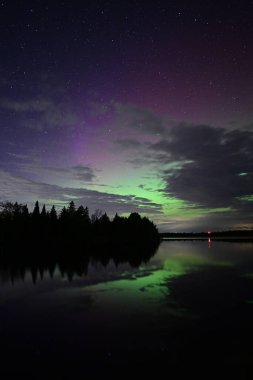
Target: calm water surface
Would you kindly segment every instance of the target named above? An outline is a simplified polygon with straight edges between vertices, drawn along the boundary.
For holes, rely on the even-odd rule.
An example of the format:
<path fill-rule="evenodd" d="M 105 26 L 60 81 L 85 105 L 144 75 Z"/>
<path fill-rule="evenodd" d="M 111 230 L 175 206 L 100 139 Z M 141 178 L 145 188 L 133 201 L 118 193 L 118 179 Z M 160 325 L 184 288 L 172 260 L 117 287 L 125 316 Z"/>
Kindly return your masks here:
<path fill-rule="evenodd" d="M 0 269 L 0 322 L 1 364 L 2 372 L 10 374 L 25 372 L 35 378 L 49 378 L 51 371 L 56 371 L 58 378 L 71 378 L 78 373 L 92 373 L 97 378 L 108 370 L 130 370 L 137 367 L 141 372 L 158 369 L 214 372 L 236 372 L 243 378 L 247 378 L 248 374 L 253 368 L 253 245 L 249 243 L 212 242 L 210 248 L 207 241 L 163 241 L 150 261 L 134 269 L 128 264 L 115 265 L 111 260 L 106 267 L 100 263 L 89 262 L 86 275 L 68 274 L 64 273 L 57 267 L 49 273 L 42 268 L 26 271 L 21 274 L 19 270 Z"/>

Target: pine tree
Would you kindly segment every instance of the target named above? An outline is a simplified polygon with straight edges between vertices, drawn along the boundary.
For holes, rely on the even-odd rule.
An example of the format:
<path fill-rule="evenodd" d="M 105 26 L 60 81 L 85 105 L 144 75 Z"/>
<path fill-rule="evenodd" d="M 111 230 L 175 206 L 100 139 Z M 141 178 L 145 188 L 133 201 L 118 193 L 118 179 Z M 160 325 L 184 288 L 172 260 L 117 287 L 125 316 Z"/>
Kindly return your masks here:
<path fill-rule="evenodd" d="M 78 221 L 83 223 L 86 224 L 90 224 L 90 220 L 88 207 L 85 207 L 85 209 L 82 205 L 80 206 L 79 206 L 76 212 L 76 216 Z"/>
<path fill-rule="evenodd" d="M 53 205 L 50 211 L 50 219 L 53 223 L 54 222 L 57 220 L 57 213 L 54 205 Z"/>
<path fill-rule="evenodd" d="M 76 211 L 76 217 L 79 222 L 83 221 L 85 210 L 83 206 L 81 204 L 81 207 L 80 205 Z"/>
<path fill-rule="evenodd" d="M 91 222 L 89 214 L 89 210 L 87 206 L 86 206 L 84 210 L 84 219 L 87 224 L 90 224 Z"/>
<path fill-rule="evenodd" d="M 34 209 L 32 213 L 32 217 L 35 219 L 39 219 L 40 213 L 39 203 L 40 202 L 36 201 Z"/>
<path fill-rule="evenodd" d="M 64 206 L 60 213 L 59 220 L 64 221 L 66 221 L 68 218 L 68 213 L 66 207 Z"/>
<path fill-rule="evenodd" d="M 116 213 L 113 219 L 113 223 L 116 224 L 118 224 L 119 223 L 121 219 L 118 214 L 119 213 Z"/>
<path fill-rule="evenodd" d="M 110 221 L 109 217 L 108 217 L 107 213 L 105 213 L 101 216 L 100 221 L 102 224 L 108 224 Z"/>
<path fill-rule="evenodd" d="M 74 216 L 76 212 L 76 208 L 74 203 L 72 200 L 69 204 L 67 211 L 70 217 L 73 217 Z"/>
<path fill-rule="evenodd" d="M 42 209 L 41 214 L 40 214 L 42 219 L 45 220 L 46 218 L 47 213 L 46 212 L 45 204 L 44 204 Z"/>

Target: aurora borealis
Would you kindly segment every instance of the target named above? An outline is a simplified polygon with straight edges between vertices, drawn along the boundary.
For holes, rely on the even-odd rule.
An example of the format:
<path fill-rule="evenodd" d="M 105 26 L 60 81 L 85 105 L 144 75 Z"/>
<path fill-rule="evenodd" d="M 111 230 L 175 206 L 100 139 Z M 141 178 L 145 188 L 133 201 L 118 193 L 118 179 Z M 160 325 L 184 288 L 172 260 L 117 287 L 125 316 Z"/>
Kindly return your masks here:
<path fill-rule="evenodd" d="M 117 212 L 123 215 L 136 211 L 153 219 L 161 231 L 187 231 L 209 229 L 246 228 L 252 227 L 253 195 L 253 131 L 252 127 L 253 73 L 252 26 L 253 2 L 215 1 L 209 3 L 198 1 L 96 1 L 1 1 L 0 6 L 1 33 L 0 45 L 0 201 L 12 200 L 27 203 L 31 208 L 37 199 L 49 206 L 53 204 L 60 208 L 71 200 L 89 207 L 91 212 L 98 208 L 112 216 Z"/>

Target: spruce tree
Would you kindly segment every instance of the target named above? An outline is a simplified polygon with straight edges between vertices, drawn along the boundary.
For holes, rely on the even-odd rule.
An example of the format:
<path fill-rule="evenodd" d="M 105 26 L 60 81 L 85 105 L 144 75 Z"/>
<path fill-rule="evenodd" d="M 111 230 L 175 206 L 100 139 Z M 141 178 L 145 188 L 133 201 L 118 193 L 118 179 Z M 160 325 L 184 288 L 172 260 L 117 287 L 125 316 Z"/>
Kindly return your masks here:
<path fill-rule="evenodd" d="M 54 205 L 53 205 L 50 211 L 50 220 L 54 222 L 57 220 L 57 213 Z"/>
<path fill-rule="evenodd" d="M 62 221 L 66 221 L 68 218 L 68 213 L 66 207 L 64 206 L 60 213 L 59 220 Z"/>
<path fill-rule="evenodd" d="M 74 216 L 76 212 L 76 208 L 74 203 L 72 200 L 69 204 L 67 211 L 70 217 L 73 217 Z"/>
<path fill-rule="evenodd" d="M 76 212 L 76 216 L 78 221 L 83 223 L 86 224 L 90 224 L 89 212 L 88 207 L 85 207 L 85 209 L 82 205 L 80 206 L 79 206 Z"/>
<path fill-rule="evenodd" d="M 42 209 L 41 214 L 40 214 L 42 219 L 45 220 L 46 218 L 47 213 L 46 212 L 45 204 L 44 204 Z"/>
<path fill-rule="evenodd" d="M 89 214 L 89 210 L 87 206 L 86 206 L 84 210 L 84 219 L 87 224 L 90 224 L 91 222 Z"/>
<path fill-rule="evenodd" d="M 40 213 L 39 203 L 40 202 L 36 201 L 34 209 L 32 213 L 32 217 L 35 219 L 39 219 Z"/>

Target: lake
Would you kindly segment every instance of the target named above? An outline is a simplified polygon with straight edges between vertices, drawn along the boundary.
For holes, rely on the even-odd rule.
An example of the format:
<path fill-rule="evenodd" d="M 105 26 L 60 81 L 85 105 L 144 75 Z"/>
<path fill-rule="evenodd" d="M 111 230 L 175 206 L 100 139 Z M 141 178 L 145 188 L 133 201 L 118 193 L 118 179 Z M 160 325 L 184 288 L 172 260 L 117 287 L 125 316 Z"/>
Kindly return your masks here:
<path fill-rule="evenodd" d="M 204 379 L 209 374 L 237 374 L 242 378 L 247 378 L 247 374 L 253 369 L 253 243 L 247 242 L 195 241 L 174 241 L 162 241 L 153 258 L 138 266 L 133 267 L 127 263 L 115 264 L 113 260 L 104 265 L 94 260 L 89 261 L 84 273 L 69 272 L 56 265 L 51 271 L 38 266 L 28 269 L 0 267 L 0 318 L 1 372 L 12 374 L 25 373 L 33 378 L 72 378 L 78 374 L 92 374 L 95 379 L 110 373 L 124 373 L 134 371 L 146 374 L 164 369 L 169 373 L 201 373 Z"/>

